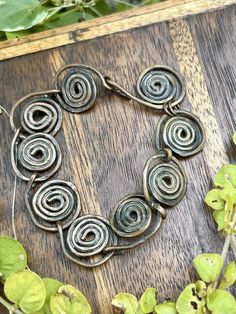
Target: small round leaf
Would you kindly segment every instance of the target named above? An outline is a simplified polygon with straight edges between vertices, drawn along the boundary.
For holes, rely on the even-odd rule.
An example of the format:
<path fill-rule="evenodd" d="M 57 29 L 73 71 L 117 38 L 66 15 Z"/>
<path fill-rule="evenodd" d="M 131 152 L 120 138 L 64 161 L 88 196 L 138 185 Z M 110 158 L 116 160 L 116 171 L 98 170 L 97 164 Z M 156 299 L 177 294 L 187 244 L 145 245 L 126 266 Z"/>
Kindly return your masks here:
<path fill-rule="evenodd" d="M 194 266 L 198 274 L 202 280 L 208 283 L 210 282 L 214 282 L 218 277 L 221 271 L 223 266 L 223 262 L 222 257 L 218 254 L 201 254 L 197 256 L 196 256 L 193 261 Z"/>
<path fill-rule="evenodd" d="M 148 313 L 153 312 L 154 309 L 157 303 L 156 293 L 156 289 L 154 288 L 147 288 L 141 297 L 140 302 L 140 306 L 142 310 L 144 313 Z"/>
<path fill-rule="evenodd" d="M 206 196 L 205 199 L 206 204 L 212 208 L 212 209 L 219 210 L 223 210 L 225 206 L 225 201 L 220 197 L 221 190 L 217 189 L 213 189 L 209 191 Z"/>
<path fill-rule="evenodd" d="M 59 288 L 57 293 L 51 296 L 50 304 L 51 310 L 53 314 L 76 314 L 80 313 L 87 314 L 93 313 L 92 312 L 91 308 L 87 300 L 83 294 L 77 289 L 72 286 L 68 285 L 64 285 Z"/>
<path fill-rule="evenodd" d="M 195 284 L 190 284 L 185 288 L 179 296 L 176 303 L 176 309 L 179 314 L 198 314 L 202 308 L 203 308 L 205 303 L 205 299 L 204 298 L 202 299 L 198 297 Z"/>
<path fill-rule="evenodd" d="M 221 190 L 220 196 L 225 202 L 225 209 L 228 210 L 232 210 L 232 209 L 236 203 L 236 189 L 228 187 L 229 188 L 223 188 L 225 189 Z"/>
<path fill-rule="evenodd" d="M 64 285 L 64 284 L 54 279 L 48 278 L 43 278 L 43 281 L 45 285 L 46 291 L 46 299 L 43 308 L 41 309 L 36 313 L 34 314 L 52 314 L 52 312 L 50 306 L 50 300 L 52 295 L 57 293 L 60 287 Z"/>
<path fill-rule="evenodd" d="M 215 210 L 213 213 L 213 217 L 217 225 L 217 231 L 219 231 L 224 230 L 227 226 L 229 222 L 226 218 L 225 211 L 223 210 Z"/>
<path fill-rule="evenodd" d="M 224 271 L 224 275 L 218 287 L 218 289 L 226 289 L 228 288 L 235 283 L 236 279 L 236 264 L 234 260 L 233 262 L 229 263 L 226 267 Z"/>
<path fill-rule="evenodd" d="M 155 308 L 155 313 L 158 314 L 177 314 L 176 306 L 174 302 L 165 302 L 161 304 L 158 304 Z"/>
<path fill-rule="evenodd" d="M 26 268 L 27 262 L 27 256 L 25 251 L 22 245 L 17 241 L 13 238 L 6 236 L 1 236 L 0 239 L 0 278 L 4 280 L 11 274 L 15 272 L 24 270 Z"/>
<path fill-rule="evenodd" d="M 136 314 L 137 311 L 139 306 L 138 303 L 137 298 L 131 294 L 127 293 L 120 293 L 116 295 L 112 301 L 112 304 L 114 308 L 122 309 L 124 310 L 124 314 Z"/>
<path fill-rule="evenodd" d="M 230 164 L 222 167 L 216 175 L 214 179 L 214 182 L 215 186 L 221 187 L 224 188 L 228 188 L 232 187 L 236 188 L 236 165 Z"/>
<path fill-rule="evenodd" d="M 46 297 L 46 291 L 45 286 L 43 281 L 36 273 L 29 271 L 23 271 L 21 272 L 17 272 L 10 275 L 7 279 L 4 286 L 4 291 L 8 299 L 21 308 L 22 311 L 27 314 L 36 312 L 42 308 L 44 304 Z"/>
<path fill-rule="evenodd" d="M 207 302 L 207 306 L 209 310 L 210 310 L 212 314 L 236 314 L 236 302 L 233 296 L 229 293 L 223 290 L 214 290 L 209 296 Z"/>

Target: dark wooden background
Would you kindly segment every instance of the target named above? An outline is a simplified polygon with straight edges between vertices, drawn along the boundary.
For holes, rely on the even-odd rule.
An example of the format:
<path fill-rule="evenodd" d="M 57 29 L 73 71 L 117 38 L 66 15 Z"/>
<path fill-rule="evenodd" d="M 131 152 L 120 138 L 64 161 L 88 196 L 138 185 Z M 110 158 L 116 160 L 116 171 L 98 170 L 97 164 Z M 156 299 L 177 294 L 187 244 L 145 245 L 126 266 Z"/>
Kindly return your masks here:
<path fill-rule="evenodd" d="M 65 259 L 61 251 L 58 236 L 43 231 L 34 226 L 26 209 L 23 198 L 26 184 L 18 179 L 16 205 L 16 229 L 19 240 L 24 244 L 29 256 L 29 267 L 43 276 L 50 276 L 77 286 L 87 296 L 93 307 L 95 313 L 107 314 L 111 312 L 110 303 L 116 292 L 125 291 L 140 296 L 145 287 L 154 285 L 158 290 L 158 299 L 161 301 L 167 298 L 176 299 L 182 288 L 195 278 L 191 260 L 201 252 L 222 252 L 222 238 L 217 234 L 210 210 L 204 204 L 203 199 L 206 193 L 212 186 L 212 177 L 222 164 L 236 161 L 236 155 L 231 138 L 236 126 L 236 5 L 224 9 L 179 19 L 159 23 L 54 49 L 0 62 L 0 104 L 9 110 L 13 103 L 26 94 L 50 88 L 54 74 L 62 65 L 70 63 L 82 63 L 93 65 L 119 82 L 126 88 L 133 92 L 139 73 L 148 66 L 154 64 L 166 64 L 178 70 L 186 80 L 187 88 L 187 95 L 181 107 L 193 111 L 202 121 L 206 129 L 207 137 L 206 145 L 202 153 L 181 161 L 186 170 L 188 181 L 187 195 L 179 205 L 169 211 L 168 218 L 158 233 L 149 241 L 142 246 L 123 255 L 114 257 L 106 264 L 93 270 L 84 269 Z M 142 191 L 142 172 L 145 161 L 151 155 L 155 153 L 154 132 L 160 113 L 108 93 L 100 89 L 95 107 L 88 112 L 78 115 L 64 113 L 63 131 L 56 137 L 62 146 L 63 160 L 62 167 L 55 177 L 68 180 L 75 183 L 80 191 L 83 213 L 101 214 L 107 216 L 116 202 L 129 193 Z M 11 203 L 14 175 L 10 162 L 10 146 L 13 135 L 6 117 L 0 116 L 0 175 L 0 234 L 10 234 L 11 226 Z"/>

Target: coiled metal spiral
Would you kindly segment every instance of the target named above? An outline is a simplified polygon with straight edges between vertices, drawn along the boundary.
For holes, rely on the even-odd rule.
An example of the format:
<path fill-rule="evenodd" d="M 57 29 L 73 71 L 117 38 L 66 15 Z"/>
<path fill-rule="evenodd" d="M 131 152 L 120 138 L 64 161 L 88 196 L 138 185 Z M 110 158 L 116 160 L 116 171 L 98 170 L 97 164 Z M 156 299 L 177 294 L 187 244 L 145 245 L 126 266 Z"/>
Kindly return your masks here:
<path fill-rule="evenodd" d="M 194 154 L 198 152 L 203 148 L 205 140 L 205 132 L 202 124 L 196 116 L 192 113 L 181 110 L 176 110 L 174 116 L 163 116 L 158 122 L 156 132 L 156 145 L 158 149 L 165 147 L 169 147 L 173 152 L 180 156 L 189 156 Z"/>
<path fill-rule="evenodd" d="M 80 64 L 71 64 L 65 66 L 58 71 L 54 80 L 54 89 L 28 94 L 13 105 L 10 115 L 10 124 L 15 134 L 12 144 L 11 159 L 14 170 L 21 179 L 28 181 L 25 197 L 26 206 L 35 225 L 45 230 L 59 233 L 62 250 L 67 258 L 79 265 L 87 267 L 94 267 L 103 264 L 113 255 L 139 246 L 155 234 L 161 226 L 162 220 L 167 215 L 167 211 L 162 205 L 174 206 L 184 197 L 186 190 L 186 179 L 184 170 L 177 160 L 172 155 L 172 151 L 181 156 L 189 156 L 201 150 L 205 139 L 205 135 L 202 124 L 193 114 L 173 108 L 183 100 L 185 93 L 185 87 L 179 74 L 174 70 L 166 66 L 156 65 L 145 70 L 137 80 L 137 91 L 140 97 L 133 95 L 108 76 L 101 73 L 91 66 Z M 58 180 L 52 180 L 45 183 L 33 194 L 32 190 L 36 182 L 45 180 L 52 176 L 58 169 L 61 163 L 61 153 L 58 143 L 53 137 L 61 127 L 62 119 L 61 109 L 57 102 L 66 110 L 75 113 L 80 113 L 92 107 L 96 99 L 97 91 L 94 75 L 98 78 L 105 89 L 146 106 L 157 109 L 164 109 L 167 115 L 161 118 L 157 126 L 156 137 L 156 144 L 158 148 L 158 154 L 148 159 L 143 172 L 143 195 L 137 194 L 128 195 L 115 206 L 110 215 L 110 223 L 105 217 L 90 215 L 79 217 L 80 211 L 80 198 L 75 186 L 69 182 Z M 21 107 L 20 122 L 20 129 L 16 125 L 16 112 Z"/>
<path fill-rule="evenodd" d="M 153 155 L 147 162 L 145 167 L 143 180 L 144 188 L 144 193 L 146 198 L 151 204 L 153 197 L 156 201 L 166 205 L 173 206 L 180 202 L 184 196 L 186 192 L 186 183 L 185 174 L 184 170 L 180 164 L 177 159 L 172 156 L 170 160 L 166 162 L 161 159 L 159 155 Z"/>
<path fill-rule="evenodd" d="M 50 134 L 53 136 L 57 133 L 61 126 L 62 122 L 62 114 L 60 106 L 53 100 L 47 97 L 38 97 L 29 100 L 25 103 L 20 115 L 21 126 L 27 133 L 32 134 L 39 132 Z"/>
<path fill-rule="evenodd" d="M 61 93 L 58 93 L 56 96 L 58 100 L 64 109 L 70 112 L 79 113 L 89 109 L 91 107 L 92 107 L 95 101 L 97 93 L 97 90 L 95 82 L 91 74 L 87 71 L 86 67 L 81 66 L 72 66 L 70 67 L 62 68 L 57 74 L 55 78 L 55 82 L 56 88 L 61 90 Z"/>
<path fill-rule="evenodd" d="M 37 177 L 35 181 L 43 181 L 49 178 L 56 172 L 59 167 L 61 163 L 61 151 L 59 146 L 57 142 L 51 135 L 43 133 L 39 133 L 33 134 L 27 137 L 20 142 L 19 147 L 15 144 L 19 133 L 19 129 L 13 140 L 12 149 L 12 161 L 13 167 L 17 175 L 24 180 L 28 181 L 29 177 L 25 176 L 19 169 L 19 165 L 22 168 L 31 172 L 37 172 L 41 173 L 47 170 L 47 174 Z M 17 161 L 14 159 L 17 158 Z"/>
<path fill-rule="evenodd" d="M 148 68 L 142 72 L 138 79 L 137 84 L 137 91 L 140 97 L 145 100 L 153 104 L 155 104 L 157 109 L 163 109 L 163 104 L 170 103 L 170 106 L 173 107 L 180 103 L 184 97 L 185 93 L 185 89 L 183 84 L 183 80 L 177 72 L 169 67 L 160 65 L 156 65 Z"/>
<path fill-rule="evenodd" d="M 76 219 L 69 228 L 66 239 L 66 244 L 65 242 L 62 229 L 60 224 L 58 224 L 58 229 L 60 236 L 61 243 L 64 254 L 71 260 L 76 263 L 83 266 L 89 267 L 93 267 L 98 266 L 102 264 L 108 260 L 114 253 L 114 251 L 105 252 L 105 248 L 109 245 L 117 245 L 117 239 L 111 228 L 107 219 L 101 216 L 86 215 Z"/>
<path fill-rule="evenodd" d="M 142 195 L 129 195 L 120 201 L 115 207 L 112 211 L 110 217 L 110 221 L 112 229 L 120 236 L 125 237 L 132 237 L 137 236 L 141 234 L 146 231 L 149 226 L 151 222 L 151 210 L 145 199 Z"/>
<path fill-rule="evenodd" d="M 30 181 L 25 196 L 27 206 L 33 220 L 36 225 L 45 230 L 50 231 L 58 231 L 57 222 L 61 222 L 63 229 L 68 227 L 79 215 L 80 211 L 80 200 L 79 195 L 75 186 L 71 183 L 66 181 L 60 180 L 52 180 L 45 183 L 38 189 L 30 202 L 30 192 L 33 182 L 32 180 Z"/>

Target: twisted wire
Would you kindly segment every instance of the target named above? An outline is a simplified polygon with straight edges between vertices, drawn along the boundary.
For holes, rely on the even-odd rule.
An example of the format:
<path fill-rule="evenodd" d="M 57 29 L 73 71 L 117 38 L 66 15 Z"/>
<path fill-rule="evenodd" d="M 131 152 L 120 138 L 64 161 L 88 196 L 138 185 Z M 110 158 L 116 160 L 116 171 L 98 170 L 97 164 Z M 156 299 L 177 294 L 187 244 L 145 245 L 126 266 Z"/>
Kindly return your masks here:
<path fill-rule="evenodd" d="M 145 198 L 141 195 L 129 195 L 120 201 L 111 212 L 110 217 L 110 223 L 112 228 L 117 235 L 124 237 L 132 237 L 137 236 L 145 232 L 150 225 L 151 221 L 151 210 L 147 203 L 146 204 Z"/>
<path fill-rule="evenodd" d="M 139 77 L 137 83 L 137 91 L 140 97 L 145 100 L 153 104 L 155 104 L 157 109 L 162 109 L 164 104 L 169 103 L 172 108 L 182 101 L 185 95 L 185 90 L 182 78 L 180 76 L 177 72 L 169 67 L 160 65 L 155 65 L 144 70 Z"/>
<path fill-rule="evenodd" d="M 181 110 L 175 110 L 176 116 L 163 116 L 158 122 L 156 132 L 156 145 L 158 149 L 165 147 L 169 147 L 173 152 L 180 156 L 189 156 L 194 154 L 198 152 L 203 148 L 205 140 L 205 132 L 202 124 L 197 118 L 194 114 Z"/>
<path fill-rule="evenodd" d="M 88 71 L 92 71 L 101 75 L 100 73 L 93 68 L 82 65 L 70 65 L 60 69 L 57 73 L 55 77 L 54 82 L 56 88 L 61 90 L 61 93 L 57 94 L 56 96 L 59 102 L 64 109 L 70 112 L 79 113 L 87 110 L 92 107 L 95 101 L 97 93 L 97 89 L 96 84 L 92 75 Z"/>
<path fill-rule="evenodd" d="M 11 154 L 11 159 L 13 168 L 16 174 L 23 180 L 27 181 L 31 178 L 22 173 L 24 171 L 37 172 L 42 173 L 43 171 L 47 171 L 47 173 L 41 176 L 39 176 L 34 180 L 39 181 L 43 181 L 47 179 L 53 175 L 57 171 L 60 166 L 61 162 L 61 151 L 59 146 L 57 142 L 53 137 L 48 134 L 40 133 L 33 134 L 27 137 L 19 142 L 19 136 L 20 130 L 19 128 L 15 135 L 12 143 Z"/>
<path fill-rule="evenodd" d="M 145 197 L 149 203 L 153 203 L 152 199 L 156 200 L 156 201 L 169 206 L 173 206 L 179 203 L 185 195 L 186 191 L 186 178 L 184 170 L 180 164 L 177 159 L 172 156 L 170 161 L 166 162 L 161 159 L 159 155 L 153 155 L 147 162 L 144 169 L 143 176 L 143 183 L 144 193 Z"/>

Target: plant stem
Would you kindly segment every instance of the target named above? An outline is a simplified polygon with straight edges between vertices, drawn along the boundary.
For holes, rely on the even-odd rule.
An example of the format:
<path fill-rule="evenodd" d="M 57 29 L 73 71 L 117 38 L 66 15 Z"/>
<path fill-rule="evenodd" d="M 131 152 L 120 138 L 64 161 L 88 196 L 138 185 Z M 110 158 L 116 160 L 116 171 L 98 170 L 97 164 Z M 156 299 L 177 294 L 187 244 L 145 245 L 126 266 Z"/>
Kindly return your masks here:
<path fill-rule="evenodd" d="M 227 257 L 230 245 L 232 236 L 232 234 L 228 234 L 225 239 L 224 245 L 223 248 L 221 255 L 223 262 L 225 262 L 226 258 Z"/>
<path fill-rule="evenodd" d="M 231 233 L 226 236 L 223 248 L 221 255 L 223 261 L 223 265 L 225 263 L 228 253 L 230 245 L 231 245 L 231 241 L 234 235 Z M 234 208 L 234 211 L 232 219 L 232 227 L 234 230 L 236 223 L 236 211 Z M 216 281 L 215 281 L 212 287 L 214 289 L 216 289 L 219 283 L 220 274 L 218 278 Z M 222 269 L 223 271 L 223 268 Z"/>
<path fill-rule="evenodd" d="M 0 303 L 6 307 L 10 313 L 15 314 L 25 314 L 20 310 L 15 308 L 15 306 L 11 304 L 4 299 L 0 296 Z"/>
<path fill-rule="evenodd" d="M 233 252 L 233 253 L 236 261 L 236 238 L 234 234 L 233 233 L 231 240 L 231 248 Z"/>

